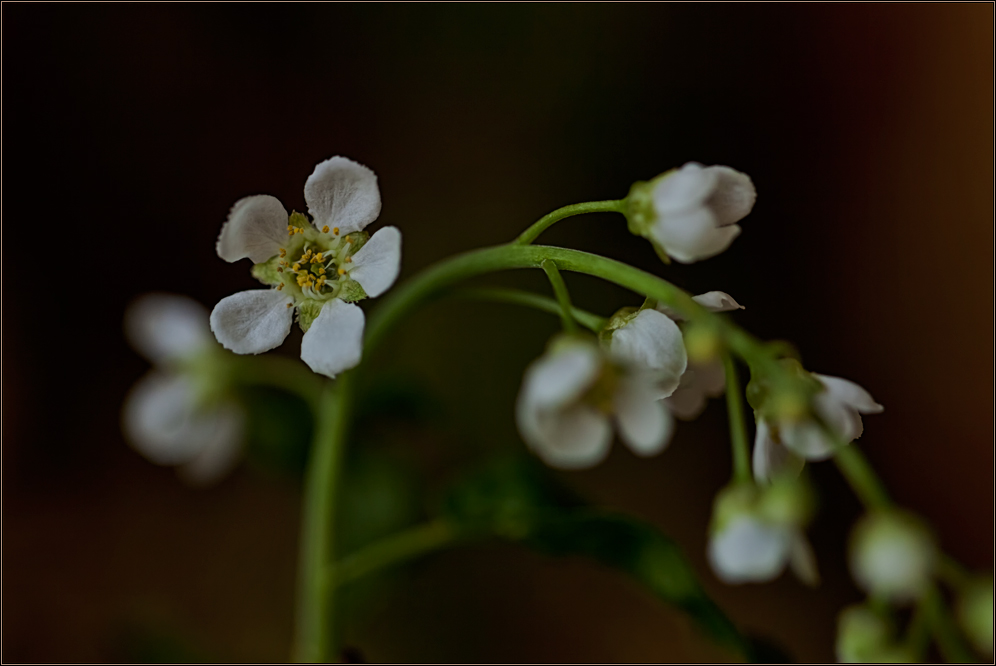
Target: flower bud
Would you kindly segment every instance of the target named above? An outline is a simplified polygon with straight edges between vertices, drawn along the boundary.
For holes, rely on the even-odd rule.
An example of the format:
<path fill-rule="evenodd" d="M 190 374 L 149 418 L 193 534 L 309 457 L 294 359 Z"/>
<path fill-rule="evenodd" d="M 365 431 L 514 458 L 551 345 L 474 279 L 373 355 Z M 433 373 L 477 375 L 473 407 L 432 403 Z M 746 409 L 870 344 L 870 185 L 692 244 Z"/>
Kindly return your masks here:
<path fill-rule="evenodd" d="M 870 594 L 882 596 L 896 603 L 912 601 L 921 595 L 930 583 L 936 558 L 936 546 L 932 534 L 918 519 L 904 512 L 890 511 L 866 515 L 856 526 L 851 536 L 850 565 L 852 574 L 857 583 Z"/>
<path fill-rule="evenodd" d="M 917 661 L 917 657 L 911 650 L 895 641 L 893 628 L 882 618 L 865 605 L 857 605 L 846 608 L 839 616 L 836 649 L 838 661 L 842 663 L 904 663 Z"/>

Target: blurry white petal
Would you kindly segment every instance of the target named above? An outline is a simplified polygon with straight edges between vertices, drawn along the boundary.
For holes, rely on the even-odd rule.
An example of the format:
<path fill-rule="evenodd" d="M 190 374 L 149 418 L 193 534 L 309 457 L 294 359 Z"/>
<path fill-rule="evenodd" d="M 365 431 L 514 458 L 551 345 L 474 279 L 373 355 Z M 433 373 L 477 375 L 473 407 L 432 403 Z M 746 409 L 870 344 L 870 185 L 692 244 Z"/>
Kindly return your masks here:
<path fill-rule="evenodd" d="M 211 416 L 214 421 L 214 434 L 210 441 L 196 457 L 177 468 L 178 475 L 188 484 L 196 486 L 206 486 L 215 483 L 228 474 L 238 462 L 241 456 L 242 444 L 244 437 L 244 415 L 236 405 L 223 405 L 212 411 Z"/>
<path fill-rule="evenodd" d="M 130 305 L 125 314 L 125 334 L 132 346 L 151 361 L 156 363 L 180 358 L 195 353 L 212 343 L 208 322 L 208 312 L 201 304 L 187 297 L 167 294 L 148 294 L 139 298 Z"/>
<path fill-rule="evenodd" d="M 759 482 L 769 481 L 775 477 L 783 474 L 799 475 L 804 465 L 804 461 L 781 444 L 775 441 L 771 435 L 766 419 L 760 418 L 757 422 L 752 464 L 755 479 Z"/>
<path fill-rule="evenodd" d="M 318 164 L 306 182 L 304 190 L 305 201 L 317 227 L 321 229 L 325 225 L 338 228 L 341 235 L 361 230 L 377 218 L 381 208 L 381 200 L 376 176 L 372 170 L 344 157 L 337 156 Z"/>
<path fill-rule="evenodd" d="M 883 412 L 884 407 L 873 400 L 869 392 L 854 382 L 842 378 L 812 373 L 825 386 L 827 391 L 833 398 L 850 406 L 862 413 L 870 414 Z"/>
<path fill-rule="evenodd" d="M 572 344 L 548 353 L 533 363 L 525 372 L 521 396 L 541 409 L 557 406 L 562 406 L 574 401 L 586 392 L 598 376 L 601 369 L 602 361 L 598 350 L 594 345 L 582 344 Z"/>
<path fill-rule="evenodd" d="M 713 191 L 719 174 L 710 168 L 703 169 L 699 163 L 691 162 L 664 178 L 656 185 L 652 194 L 654 207 L 659 216 L 681 211 L 701 205 L 710 195 Z"/>
<path fill-rule="evenodd" d="M 233 262 L 248 257 L 255 263 L 264 262 L 278 253 L 281 246 L 287 239 L 288 214 L 278 199 L 268 195 L 255 195 L 238 200 L 230 211 L 228 219 L 222 228 L 216 247 L 218 255 L 226 261 Z"/>
<path fill-rule="evenodd" d="M 709 311 L 714 312 L 721 312 L 745 308 L 737 302 L 727 293 L 720 291 L 711 291 L 709 292 L 692 297 L 692 299 Z"/>
<path fill-rule="evenodd" d="M 258 354 L 279 346 L 288 335 L 293 318 L 292 299 L 281 291 L 268 289 L 238 292 L 219 301 L 210 315 L 210 326 L 219 342 L 226 348 L 240 354 Z"/>
<path fill-rule="evenodd" d="M 681 331 L 674 321 L 656 310 L 647 309 L 639 312 L 629 323 L 613 332 L 610 344 L 610 349 L 613 355 L 621 358 L 638 367 L 658 371 L 662 398 L 670 395 L 678 386 L 687 365 L 687 356 Z"/>
<path fill-rule="evenodd" d="M 578 404 L 564 410 L 553 410 L 538 415 L 535 438 L 526 440 L 542 459 L 551 466 L 563 469 L 580 469 L 594 466 L 603 460 L 609 452 L 612 438 L 612 431 L 609 419 L 602 413 L 586 405 Z"/>
<path fill-rule="evenodd" d="M 301 358 L 314 372 L 333 378 L 338 374 L 359 364 L 362 357 L 363 335 L 365 320 L 363 312 L 358 306 L 335 299 L 323 305 L 321 312 L 304 335 L 301 347 Z"/>
<path fill-rule="evenodd" d="M 722 363 L 714 361 L 704 364 L 690 363 L 682 377 L 679 386 L 670 397 L 666 398 L 665 403 L 675 416 L 684 420 L 691 420 L 695 418 L 705 409 L 708 398 L 721 396 L 725 391 L 725 373 Z"/>
<path fill-rule="evenodd" d="M 196 411 L 196 395 L 193 384 L 187 377 L 151 372 L 135 384 L 126 399 L 123 410 L 123 428 L 129 442 L 137 451 L 154 463 L 162 465 L 175 465 L 188 462 L 200 454 L 211 440 L 213 429 L 210 417 L 199 416 Z"/>
<path fill-rule="evenodd" d="M 708 558 L 713 570 L 720 579 L 729 584 L 770 581 L 779 575 L 785 567 L 791 546 L 791 536 L 788 529 L 767 524 L 749 516 L 743 516 L 735 519 L 723 529 L 711 537 L 708 546 Z"/>
<path fill-rule="evenodd" d="M 802 533 L 798 531 L 792 539 L 789 564 L 792 571 L 799 580 L 811 587 L 819 586 L 820 579 L 815 554 L 809 542 Z"/>
<path fill-rule="evenodd" d="M 621 438 L 626 445 L 636 454 L 642 456 L 655 455 L 664 449 L 669 442 L 673 429 L 673 419 L 664 404 L 655 398 L 652 383 L 628 378 L 620 383 L 613 400 L 613 406 Z"/>
<path fill-rule="evenodd" d="M 816 461 L 823 460 L 831 457 L 836 448 L 836 443 L 824 429 L 814 421 L 808 419 L 800 422 L 789 422 L 781 424 L 779 430 L 780 438 L 785 447 L 807 460 Z"/>
<path fill-rule="evenodd" d="M 720 226 L 726 226 L 736 223 L 750 213 L 756 200 L 756 190 L 750 178 L 745 174 L 729 167 L 716 165 L 705 168 L 704 171 L 710 172 L 715 175 L 715 187 L 708 200 L 707 204 L 713 211 Z"/>
<path fill-rule="evenodd" d="M 663 246 L 667 254 L 681 263 L 690 263 L 716 255 L 724 251 L 741 231 L 740 226 L 732 225 L 723 227 L 717 226 L 715 216 L 707 209 L 702 207 L 691 210 L 671 214 L 658 220 L 651 229 L 651 234 L 656 241 Z"/>
<path fill-rule="evenodd" d="M 349 273 L 349 277 L 359 283 L 369 297 L 377 297 L 386 291 L 395 281 L 400 271 L 401 251 L 401 233 L 396 227 L 385 227 L 375 233 L 369 240 L 352 258 L 353 266 Z"/>

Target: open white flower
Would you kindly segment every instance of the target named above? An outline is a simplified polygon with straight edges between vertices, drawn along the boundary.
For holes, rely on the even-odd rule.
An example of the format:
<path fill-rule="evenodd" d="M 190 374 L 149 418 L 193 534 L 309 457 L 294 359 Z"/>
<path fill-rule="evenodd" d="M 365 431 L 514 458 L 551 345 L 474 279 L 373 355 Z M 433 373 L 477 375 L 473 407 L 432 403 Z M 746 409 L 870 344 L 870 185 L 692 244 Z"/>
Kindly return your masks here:
<path fill-rule="evenodd" d="M 725 393 L 725 373 L 722 362 L 718 358 L 706 363 L 691 361 L 681 377 L 679 386 L 665 402 L 675 416 L 684 420 L 693 420 L 705 409 L 708 399 L 721 396 Z M 691 298 L 710 312 L 724 312 L 745 308 L 728 294 L 720 291 L 710 291 Z M 675 321 L 680 321 L 684 319 L 680 314 L 663 304 L 657 304 L 656 309 Z"/>
<path fill-rule="evenodd" d="M 761 489 L 747 485 L 729 487 L 720 492 L 716 499 L 707 552 L 709 563 L 719 579 L 728 584 L 739 584 L 751 582 L 766 582 L 777 578 L 788 565 L 798 578 L 808 585 L 816 585 L 819 579 L 815 556 L 803 530 L 805 524 L 811 516 L 811 499 L 804 488 L 795 481 Z"/>
<path fill-rule="evenodd" d="M 632 230 L 652 241 L 659 252 L 683 263 L 690 263 L 711 257 L 725 250 L 742 230 L 736 223 L 750 213 L 756 200 L 756 189 L 748 176 L 729 167 L 716 165 L 706 167 L 694 162 L 689 162 L 679 169 L 674 169 L 647 183 L 638 183 L 631 192 L 629 217 Z"/>
<path fill-rule="evenodd" d="M 190 483 L 202 485 L 217 481 L 237 463 L 243 439 L 245 416 L 238 405 L 215 394 L 211 382 L 217 378 L 210 364 L 211 355 L 221 352 L 208 329 L 208 312 L 200 304 L 186 297 L 164 294 L 149 294 L 134 302 L 125 313 L 125 334 L 132 346 L 154 364 L 154 368 L 134 386 L 125 401 L 123 412 L 123 429 L 131 446 L 152 462 L 162 465 L 176 466 L 179 476 Z"/>
<path fill-rule="evenodd" d="M 565 469 L 576 469 L 594 466 L 608 454 L 613 436 L 613 422 L 618 428 L 621 439 L 638 456 L 651 456 L 663 450 L 669 441 L 674 421 L 661 402 L 660 373 L 634 366 L 619 356 L 609 356 L 596 344 L 583 339 L 565 337 L 556 340 L 545 354 L 527 369 L 517 403 L 516 417 L 520 432 L 529 446 L 549 465 Z"/>
<path fill-rule="evenodd" d="M 774 422 L 762 415 L 758 415 L 753 458 L 754 476 L 759 480 L 767 480 L 780 473 L 799 472 L 805 460 L 818 461 L 832 457 L 838 443 L 848 444 L 859 437 L 863 430 L 861 414 L 881 413 L 885 408 L 876 402 L 867 391 L 857 384 L 841 378 L 811 373 L 821 387 L 811 401 L 814 413 L 833 434 L 829 433 L 813 418 L 787 418 Z"/>
<path fill-rule="evenodd" d="M 377 218 L 382 206 L 376 176 L 370 169 L 343 157 L 335 157 L 318 164 L 305 183 L 304 195 L 312 221 L 297 212 L 289 216 L 279 200 L 266 194 L 247 197 L 235 203 L 217 241 L 218 256 L 231 263 L 247 257 L 254 262 L 253 275 L 272 289 L 242 291 L 220 300 L 211 314 L 210 323 L 216 338 L 228 349 L 240 354 L 258 354 L 279 346 L 289 333 L 295 310 L 304 333 L 301 357 L 315 372 L 331 377 L 360 363 L 365 316 L 354 301 L 381 295 L 396 281 L 400 268 L 401 235 L 396 227 L 384 227 L 370 237 L 362 230 Z"/>

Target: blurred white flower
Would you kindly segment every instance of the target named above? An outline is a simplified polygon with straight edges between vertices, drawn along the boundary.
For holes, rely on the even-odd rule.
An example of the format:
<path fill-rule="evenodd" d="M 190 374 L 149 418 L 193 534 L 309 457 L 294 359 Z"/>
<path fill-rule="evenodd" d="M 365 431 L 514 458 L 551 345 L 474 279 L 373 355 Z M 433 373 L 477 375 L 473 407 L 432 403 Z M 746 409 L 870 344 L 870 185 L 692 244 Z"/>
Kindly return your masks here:
<path fill-rule="evenodd" d="M 563 337 L 554 341 L 545 355 L 536 361 L 527 369 L 517 403 L 516 417 L 519 429 L 526 443 L 550 466 L 567 469 L 587 468 L 597 464 L 607 455 L 611 445 L 614 422 L 624 443 L 639 456 L 651 456 L 663 450 L 669 441 L 673 427 L 673 419 L 660 401 L 663 396 L 660 381 L 666 374 L 635 366 L 620 355 L 608 355 L 593 341 Z M 671 383 L 678 384 L 675 376 Z"/>
<path fill-rule="evenodd" d="M 230 263 L 246 257 L 255 263 L 253 274 L 272 289 L 242 291 L 222 299 L 212 311 L 209 325 L 220 343 L 238 354 L 258 354 L 279 346 L 289 333 L 295 310 L 304 333 L 301 356 L 313 371 L 331 377 L 360 363 L 365 314 L 353 302 L 383 294 L 395 281 L 400 269 L 401 234 L 396 227 L 384 227 L 369 238 L 362 230 L 377 218 L 382 206 L 376 176 L 370 169 L 340 156 L 319 163 L 305 184 L 304 193 L 312 221 L 299 214 L 289 216 L 277 198 L 266 195 L 249 196 L 235 203 L 217 241 L 218 255 Z"/>
<path fill-rule="evenodd" d="M 924 593 L 931 581 L 938 553 L 934 537 L 920 520 L 910 514 L 893 510 L 869 514 L 861 519 L 852 532 L 850 547 L 850 569 L 857 584 L 870 594 L 886 598 L 896 603 L 911 602 Z"/>
<path fill-rule="evenodd" d="M 175 466 L 180 477 L 193 484 L 202 485 L 217 481 L 237 463 L 241 450 L 245 420 L 242 410 L 235 403 L 213 394 L 211 382 L 215 374 L 210 366 L 210 358 L 218 349 L 208 327 L 208 313 L 200 304 L 186 297 L 164 294 L 148 294 L 135 301 L 125 314 L 125 334 L 131 345 L 154 365 L 153 369 L 134 386 L 125 400 L 123 411 L 123 430 L 132 447 L 155 464 Z"/>
<path fill-rule="evenodd" d="M 659 250 L 681 263 L 691 263 L 714 256 L 725 250 L 742 230 L 736 223 L 750 213 L 756 200 L 756 189 L 748 176 L 729 167 L 717 165 L 706 167 L 694 162 L 690 162 L 659 177 L 650 183 L 649 200 L 651 209 L 644 217 L 642 234 L 650 239 Z"/>
<path fill-rule="evenodd" d="M 753 457 L 754 476 L 759 480 L 766 480 L 782 472 L 799 472 L 805 460 L 818 461 L 832 456 L 838 442 L 850 443 L 861 435 L 863 430 L 861 414 L 881 413 L 885 408 L 876 402 L 867 391 L 857 384 L 846 379 L 811 373 L 820 386 L 820 390 L 813 396 L 812 405 L 815 414 L 834 435 L 826 432 L 820 423 L 810 418 L 787 418 L 774 422 L 763 416 L 758 416 Z"/>
<path fill-rule="evenodd" d="M 709 398 L 719 397 L 725 393 L 725 373 L 722 362 L 718 359 L 702 363 L 690 360 L 677 388 L 672 395 L 667 398 L 665 402 L 674 415 L 683 420 L 693 420 L 704 410 Z M 724 312 L 745 308 L 728 294 L 720 291 L 710 291 L 691 298 L 710 312 Z M 682 321 L 683 317 L 672 309 L 662 304 L 658 304 L 656 309 L 675 321 Z"/>

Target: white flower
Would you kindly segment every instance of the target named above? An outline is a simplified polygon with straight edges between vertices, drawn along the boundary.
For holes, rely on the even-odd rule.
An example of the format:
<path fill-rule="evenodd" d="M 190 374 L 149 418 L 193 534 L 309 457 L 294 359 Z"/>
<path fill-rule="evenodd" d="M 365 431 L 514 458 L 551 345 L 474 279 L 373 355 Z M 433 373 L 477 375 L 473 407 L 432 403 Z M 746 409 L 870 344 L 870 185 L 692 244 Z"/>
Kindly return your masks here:
<path fill-rule="evenodd" d="M 814 553 L 803 532 L 803 526 L 810 518 L 812 506 L 811 498 L 806 487 L 795 481 L 788 481 L 761 489 L 751 485 L 738 485 L 727 488 L 720 492 L 716 499 L 707 552 L 708 561 L 719 579 L 728 584 L 740 584 L 750 582 L 765 582 L 776 579 L 788 565 L 800 580 L 810 585 L 817 585 L 819 578 Z"/>
<path fill-rule="evenodd" d="M 651 223 L 643 233 L 672 258 L 682 263 L 690 263 L 711 257 L 725 250 L 742 230 L 736 223 L 749 214 L 756 200 L 756 191 L 749 177 L 727 166 L 704 166 L 691 161 L 680 168 L 667 173 L 651 183 L 650 200 L 652 207 Z"/>
<path fill-rule="evenodd" d="M 871 594 L 885 598 L 897 603 L 912 601 L 920 596 L 930 584 L 937 556 L 937 548 L 933 537 L 927 528 L 915 517 L 904 512 L 891 511 L 870 514 L 861 519 L 852 534 L 850 548 L 850 569 L 857 584 Z"/>
<path fill-rule="evenodd" d="M 154 364 L 154 368 L 134 386 L 125 401 L 123 412 L 123 429 L 129 442 L 136 450 L 155 464 L 175 466 L 182 479 L 195 484 L 206 484 L 217 480 L 230 470 L 239 459 L 245 419 L 243 411 L 234 403 L 212 395 L 211 380 L 216 378 L 209 365 L 211 355 L 217 347 L 208 328 L 208 313 L 200 304 L 186 297 L 163 294 L 149 294 L 134 302 L 125 313 L 125 334 L 132 346 Z M 202 373 L 191 372 L 194 367 L 201 367 Z"/>
<path fill-rule="evenodd" d="M 295 309 L 304 334 L 301 357 L 315 372 L 331 377 L 358 364 L 362 356 L 363 312 L 354 302 L 363 298 L 381 296 L 395 281 L 400 269 L 401 234 L 396 227 L 384 227 L 369 238 L 362 230 L 379 216 L 381 204 L 376 176 L 370 169 L 342 157 L 335 157 L 318 164 L 304 186 L 304 195 L 312 221 L 297 213 L 289 216 L 277 198 L 266 195 L 249 196 L 235 203 L 217 241 L 218 255 L 230 263 L 246 257 L 254 262 L 253 274 L 272 289 L 244 291 L 222 299 L 210 315 L 211 330 L 226 348 L 240 354 L 258 354 L 279 346 L 290 331 Z"/>
<path fill-rule="evenodd" d="M 520 432 L 528 445 L 550 466 L 567 469 L 587 468 L 597 464 L 607 455 L 611 445 L 614 420 L 622 439 L 634 453 L 643 456 L 655 455 L 668 444 L 674 422 L 661 402 L 660 373 L 633 366 L 621 358 L 607 355 L 594 342 L 573 338 L 561 338 L 553 343 L 547 353 L 527 369 L 517 403 L 516 417 Z"/>
<path fill-rule="evenodd" d="M 766 480 L 783 471 L 798 472 L 802 467 L 805 460 L 817 461 L 826 459 L 833 455 L 838 442 L 850 443 L 861 435 L 863 430 L 861 414 L 881 413 L 885 408 L 876 402 L 867 391 L 857 384 L 846 379 L 811 373 L 821 386 L 821 390 L 813 397 L 812 406 L 815 414 L 836 437 L 826 432 L 816 420 L 810 418 L 786 419 L 774 423 L 764 416 L 758 416 L 753 457 L 754 476 L 759 480 Z"/>
<path fill-rule="evenodd" d="M 725 393 L 725 373 L 722 362 L 718 359 L 703 363 L 691 361 L 681 377 L 679 386 L 665 402 L 675 416 L 684 420 L 693 420 L 704 410 L 709 398 L 719 397 Z M 711 291 L 691 298 L 710 312 L 724 312 L 745 308 L 728 294 L 720 291 Z M 684 317 L 666 305 L 658 304 L 655 308 L 675 321 L 682 321 Z"/>

